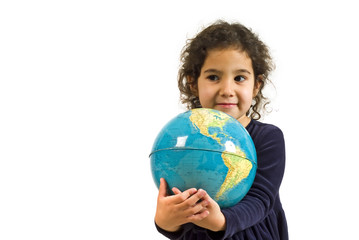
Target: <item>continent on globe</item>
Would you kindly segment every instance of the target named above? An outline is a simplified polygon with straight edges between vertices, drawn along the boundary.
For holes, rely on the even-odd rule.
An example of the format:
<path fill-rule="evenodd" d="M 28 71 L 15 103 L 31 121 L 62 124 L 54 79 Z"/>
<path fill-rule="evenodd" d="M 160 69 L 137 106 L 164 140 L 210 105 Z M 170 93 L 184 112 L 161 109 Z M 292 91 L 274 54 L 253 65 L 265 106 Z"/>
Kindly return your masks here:
<path fill-rule="evenodd" d="M 209 111 L 192 111 L 190 116 L 189 118 L 193 124 L 193 125 L 199 129 L 201 134 L 208 136 L 214 139 L 220 144 L 221 144 L 221 139 L 217 136 L 218 132 L 210 133 L 209 134 L 209 129 L 218 127 L 219 129 L 223 131 L 223 127 L 229 119 L 223 112 L 215 111 L 211 109 L 207 110 Z"/>
<path fill-rule="evenodd" d="M 244 179 L 248 176 L 252 168 L 252 162 L 242 157 L 240 153 L 244 153 L 237 148 L 235 149 L 238 151 L 238 155 L 233 155 L 229 153 L 223 153 L 222 156 L 224 163 L 228 168 L 228 172 L 224 181 L 220 188 L 220 189 L 216 195 L 216 200 L 219 200 L 223 194 L 227 191 L 231 189 L 241 182 Z"/>
<path fill-rule="evenodd" d="M 151 163 L 151 170 L 156 186 L 159 187 L 159 179 L 163 178 L 167 181 L 169 188 L 176 187 L 182 191 L 193 187 L 198 189 L 202 188 L 223 208 L 232 206 L 239 202 L 246 194 L 252 185 L 255 175 L 257 167 L 256 151 L 252 139 L 246 130 L 236 119 L 225 113 L 212 109 L 198 108 L 179 114 L 165 125 L 157 136 L 150 155 Z"/>

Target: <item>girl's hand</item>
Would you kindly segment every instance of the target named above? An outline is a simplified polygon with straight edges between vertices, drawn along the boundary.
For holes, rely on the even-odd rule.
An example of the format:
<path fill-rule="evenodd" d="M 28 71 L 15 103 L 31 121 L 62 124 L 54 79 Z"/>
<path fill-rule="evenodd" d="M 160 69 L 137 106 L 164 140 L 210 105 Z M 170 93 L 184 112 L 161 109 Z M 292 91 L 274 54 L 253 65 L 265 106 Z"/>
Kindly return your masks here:
<path fill-rule="evenodd" d="M 212 231 L 216 232 L 225 230 L 226 226 L 226 220 L 222 212 L 221 211 L 219 206 L 216 201 L 215 201 L 206 193 L 202 198 L 202 203 L 205 203 L 206 207 L 203 211 L 202 213 L 197 213 L 200 214 L 204 214 L 204 212 L 207 212 L 208 216 L 204 218 L 198 219 L 193 219 L 190 221 L 198 226 L 199 226 Z M 174 189 L 174 193 L 177 194 L 182 194 L 178 189 Z"/>
<path fill-rule="evenodd" d="M 168 196 L 167 191 L 167 184 L 165 180 L 161 177 L 160 183 L 155 220 L 156 224 L 161 228 L 167 231 L 178 231 L 183 224 L 193 221 L 199 221 L 208 216 L 208 212 L 204 210 L 208 202 L 206 201 L 197 202 L 207 194 L 204 190 L 198 191 L 194 188 L 189 189 L 181 193 L 177 188 L 173 188 L 173 191 L 178 194 L 172 196 Z"/>

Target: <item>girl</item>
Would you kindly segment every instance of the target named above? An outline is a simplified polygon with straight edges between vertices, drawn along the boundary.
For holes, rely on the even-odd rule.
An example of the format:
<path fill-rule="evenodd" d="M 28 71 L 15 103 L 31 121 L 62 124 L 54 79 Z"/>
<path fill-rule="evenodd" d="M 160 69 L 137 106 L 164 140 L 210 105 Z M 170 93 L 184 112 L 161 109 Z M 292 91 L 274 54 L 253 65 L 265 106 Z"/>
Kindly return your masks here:
<path fill-rule="evenodd" d="M 186 104 L 188 109 L 204 107 L 222 111 L 237 119 L 248 131 L 252 138 L 257 151 L 258 168 L 253 185 L 245 197 L 233 207 L 221 209 L 215 201 L 202 189 L 189 189 L 182 192 L 176 188 L 171 189 L 176 194 L 171 196 L 166 193 L 167 185 L 165 179 L 161 179 L 157 202 L 155 221 L 158 231 L 170 239 L 259 239 L 267 240 L 274 239 L 288 239 L 286 219 L 279 197 L 279 189 L 284 172 L 285 162 L 285 151 L 283 134 L 280 129 L 274 126 L 257 121 L 261 116 L 260 111 L 268 103 L 262 93 L 262 89 L 268 82 L 268 75 L 274 67 L 267 47 L 255 34 L 241 24 L 230 24 L 226 22 L 220 21 L 208 27 L 187 43 L 181 55 L 182 66 L 179 72 L 178 84 L 181 94 L 182 103 Z"/>

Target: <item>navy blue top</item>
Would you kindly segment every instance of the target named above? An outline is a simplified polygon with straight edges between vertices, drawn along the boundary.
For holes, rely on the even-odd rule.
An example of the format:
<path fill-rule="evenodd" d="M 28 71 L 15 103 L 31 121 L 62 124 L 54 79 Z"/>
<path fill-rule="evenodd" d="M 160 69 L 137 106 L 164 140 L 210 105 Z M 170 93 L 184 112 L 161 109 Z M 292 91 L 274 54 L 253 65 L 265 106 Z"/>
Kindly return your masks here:
<path fill-rule="evenodd" d="M 191 223 L 184 224 L 178 232 L 169 232 L 165 231 L 156 225 L 159 232 L 171 239 L 191 240 L 214 239 L 243 240 L 288 240 L 288 234 L 286 218 L 279 197 L 279 189 L 283 177 L 285 166 L 285 145 L 282 131 L 276 126 L 259 122 L 252 119 L 246 128 L 252 138 L 256 148 L 257 154 L 257 172 L 252 186 L 248 193 L 239 203 L 232 207 L 221 210 L 226 219 L 226 227 L 225 231 L 215 232 L 199 227 Z"/>

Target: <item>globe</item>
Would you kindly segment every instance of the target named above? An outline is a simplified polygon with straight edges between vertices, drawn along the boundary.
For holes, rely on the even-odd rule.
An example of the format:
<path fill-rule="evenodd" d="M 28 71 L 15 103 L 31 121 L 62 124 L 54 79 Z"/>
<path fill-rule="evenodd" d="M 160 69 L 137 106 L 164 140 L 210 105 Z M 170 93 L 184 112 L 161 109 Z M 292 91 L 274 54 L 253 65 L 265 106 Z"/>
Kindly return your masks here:
<path fill-rule="evenodd" d="M 257 167 L 257 160 L 255 147 L 251 137 L 245 128 L 234 118 L 227 114 L 217 110 L 202 108 L 198 108 L 179 114 L 166 124 L 159 133 L 154 142 L 150 157 L 152 175 L 157 188 L 160 183 L 160 178 L 164 178 L 167 182 L 169 189 L 176 187 L 182 191 L 192 188 L 203 189 L 218 203 L 221 208 L 225 208 L 230 207 L 238 203 L 247 193 L 253 183 Z"/>

